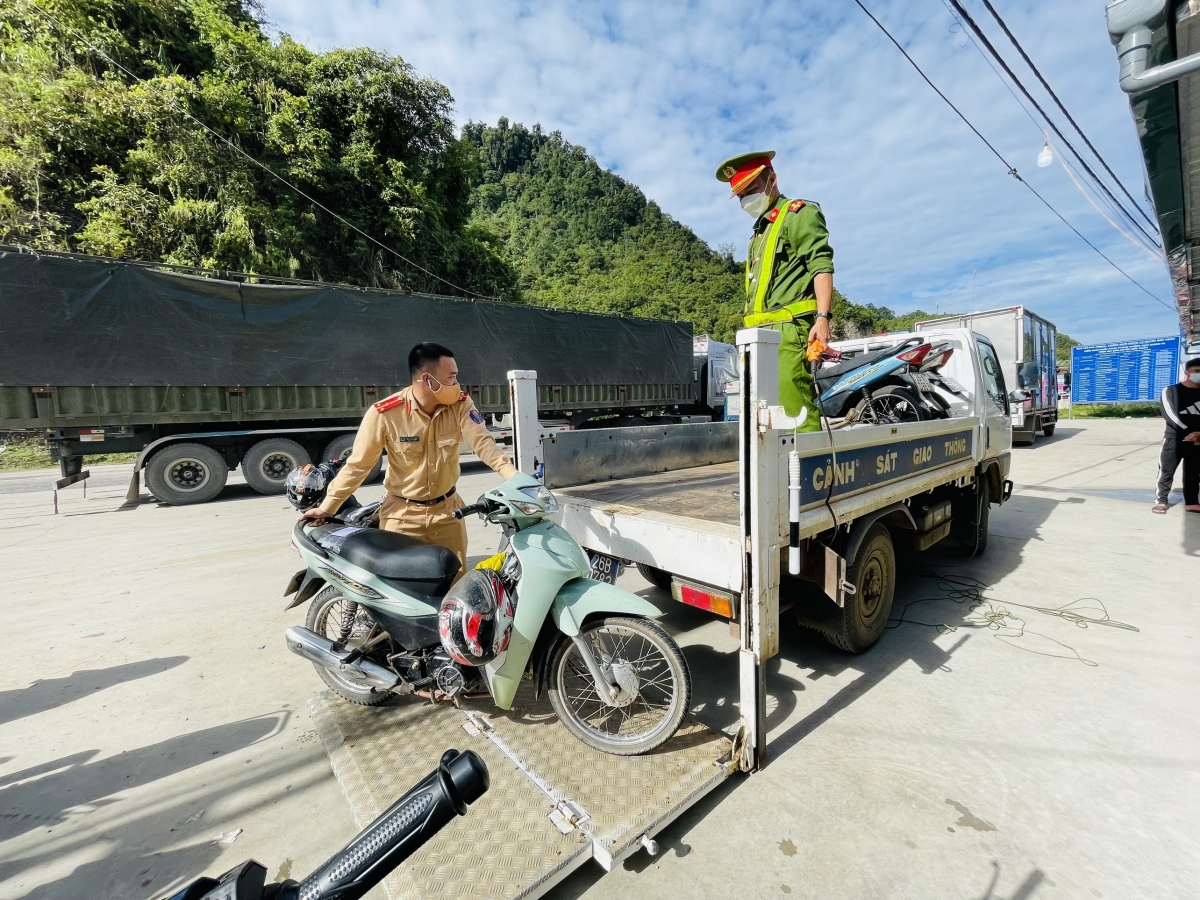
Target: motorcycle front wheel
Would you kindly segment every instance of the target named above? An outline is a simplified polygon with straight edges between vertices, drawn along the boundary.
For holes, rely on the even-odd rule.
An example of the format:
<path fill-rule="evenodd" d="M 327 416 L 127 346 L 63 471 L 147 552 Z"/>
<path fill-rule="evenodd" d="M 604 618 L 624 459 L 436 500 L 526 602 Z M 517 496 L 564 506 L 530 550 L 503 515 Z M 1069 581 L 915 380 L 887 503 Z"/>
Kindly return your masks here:
<path fill-rule="evenodd" d="M 621 689 L 614 701 L 602 699 L 575 642 L 565 637 L 559 644 L 551 661 L 548 695 L 558 718 L 573 735 L 589 746 L 606 753 L 625 756 L 644 754 L 662 745 L 676 733 L 690 705 L 690 673 L 680 648 L 663 628 L 647 618 L 611 617 L 585 624 L 581 636 L 602 668 L 610 672 Z"/>
<path fill-rule="evenodd" d="M 374 621 L 369 613 L 360 606 L 353 610 L 349 609 L 350 603 L 333 585 L 326 585 L 311 601 L 306 620 L 306 628 L 332 641 L 340 641 L 345 624 L 351 625 L 346 640 L 347 646 L 354 647 L 365 639 Z M 321 678 L 337 695 L 350 702 L 364 706 L 374 706 L 382 704 L 392 696 L 391 692 L 374 690 L 356 683 L 323 666 L 313 663 L 314 667 Z M 348 613 L 353 616 L 349 624 L 345 621 Z"/>

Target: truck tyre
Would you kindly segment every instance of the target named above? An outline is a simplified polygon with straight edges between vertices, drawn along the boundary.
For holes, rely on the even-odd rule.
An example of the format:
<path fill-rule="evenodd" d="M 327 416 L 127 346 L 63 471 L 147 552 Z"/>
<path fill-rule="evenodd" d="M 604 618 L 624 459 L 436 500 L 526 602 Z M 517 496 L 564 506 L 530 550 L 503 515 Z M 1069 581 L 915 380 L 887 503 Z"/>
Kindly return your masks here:
<path fill-rule="evenodd" d="M 854 562 L 847 568 L 847 580 L 856 587 L 856 594 L 846 596 L 844 606 L 832 624 L 821 629 L 824 637 L 835 646 L 850 653 L 860 653 L 871 647 L 882 634 L 890 614 L 896 581 L 896 558 L 890 532 L 882 523 L 876 523 L 867 531 Z"/>
<path fill-rule="evenodd" d="M 1050 437 L 1054 435 L 1056 424 L 1054 423 L 1047 423 L 1042 427 L 1042 432 L 1045 437 Z"/>
<path fill-rule="evenodd" d="M 181 443 L 167 446 L 152 456 L 146 467 L 146 484 L 153 496 L 163 503 L 171 505 L 185 505 L 205 502 L 217 496 L 225 486 L 228 476 L 228 466 L 224 457 L 211 447 L 196 443 Z"/>
<path fill-rule="evenodd" d="M 351 432 L 335 437 L 326 447 L 322 455 L 322 459 L 327 461 L 342 457 L 353 445 L 356 434 Z M 383 467 L 383 454 L 382 454 L 364 480 L 363 484 L 371 484 L 377 482 Z"/>
<path fill-rule="evenodd" d="M 977 503 L 973 530 L 970 537 L 961 544 L 961 548 L 965 557 L 972 558 L 977 557 L 983 554 L 987 548 L 990 513 L 990 488 L 988 479 L 985 475 L 979 482 L 979 492 L 975 502 Z"/>
<path fill-rule="evenodd" d="M 241 468 L 246 481 L 256 492 L 266 495 L 284 494 L 286 488 L 286 478 L 293 469 L 310 461 L 308 454 L 302 446 L 291 440 L 280 438 L 270 438 L 254 444 L 242 459 Z"/>
<path fill-rule="evenodd" d="M 669 593 L 671 589 L 672 581 L 672 577 L 671 573 L 655 567 L 640 563 L 636 563 L 636 568 L 642 576 L 644 578 L 653 585 Z"/>

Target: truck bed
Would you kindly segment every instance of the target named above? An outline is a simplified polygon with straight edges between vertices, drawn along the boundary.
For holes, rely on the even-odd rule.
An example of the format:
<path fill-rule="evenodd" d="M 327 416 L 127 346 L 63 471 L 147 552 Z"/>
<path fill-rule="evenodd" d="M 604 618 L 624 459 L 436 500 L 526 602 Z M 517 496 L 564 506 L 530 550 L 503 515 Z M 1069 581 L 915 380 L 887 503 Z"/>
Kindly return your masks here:
<path fill-rule="evenodd" d="M 730 526 L 739 527 L 739 511 L 734 493 L 737 489 L 739 463 L 731 462 L 644 476 L 559 489 L 557 493 L 589 501 L 600 506 L 618 506 Z"/>

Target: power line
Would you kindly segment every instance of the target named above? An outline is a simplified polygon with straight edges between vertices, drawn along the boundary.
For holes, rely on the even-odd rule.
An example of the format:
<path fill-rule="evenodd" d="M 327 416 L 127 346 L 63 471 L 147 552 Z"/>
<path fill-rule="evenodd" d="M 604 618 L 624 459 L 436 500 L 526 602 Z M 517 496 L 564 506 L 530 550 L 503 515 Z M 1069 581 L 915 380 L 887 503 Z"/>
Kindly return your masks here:
<path fill-rule="evenodd" d="M 1068 111 L 1001 17 L 988 0 L 980 0 L 999 25 L 1024 61 L 1063 114 L 1116 184 L 1151 226 L 1155 224 L 1125 186 Z"/>
<path fill-rule="evenodd" d="M 1175 307 L 1167 303 L 1139 283 L 1106 255 L 1068 221 L 1026 181 L 1022 178 L 1018 172 L 929 78 L 898 41 L 887 29 L 865 6 L 860 0 L 854 0 L 855 4 L 861 9 L 900 52 L 925 82 L 956 114 L 1002 163 L 1010 175 L 1023 185 L 1048 209 L 1086 244 L 1092 249 L 1112 267 L 1148 296 L 1168 308 L 1174 313 L 1179 312 Z"/>
<path fill-rule="evenodd" d="M 177 104 L 170 97 L 163 95 L 166 104 L 198 125 L 204 130 L 253 164 L 285 185 L 302 197 L 356 233 L 413 268 L 456 290 L 479 299 L 495 299 L 469 290 L 453 283 L 409 259 L 391 247 L 383 243 L 301 189 L 283 176 L 250 155 L 233 142 L 209 126 L 190 112 Z M 35 3 L 31 6 L 64 31 L 72 35 L 101 58 L 140 84 L 145 84 L 144 80 L 112 58 L 89 41 L 81 34 Z"/>
<path fill-rule="evenodd" d="M 1120 206 L 1119 201 L 1074 147 L 1055 123 L 1025 87 L 963 6 L 959 0 L 949 0 L 955 10 L 975 33 L 1021 92 L 1035 108 L 1054 132 L 1080 163 L 1100 188 L 1112 201 Z M 1126 211 L 1129 221 L 1153 244 L 1158 245 L 1158 240 L 1152 236 Z"/>
<path fill-rule="evenodd" d="M 962 28 L 971 45 L 977 52 L 1037 130 L 1046 137 L 1046 131 L 1013 87 L 1009 80 L 1004 77 L 993 61 L 974 38 L 947 0 L 941 1 L 958 27 Z M 1068 175 L 1094 207 L 1096 202 L 1077 182 L 1085 177 L 1079 174 L 1071 163 L 1060 153 L 1056 153 L 1056 157 L 1066 170 Z M 1136 227 L 1136 223 L 1131 220 L 1128 211 L 1118 206 L 1104 196 L 1099 196 L 1099 201 L 1105 205 L 1114 217 L 1123 220 L 1132 227 Z M 1098 210 L 1103 217 L 1120 233 L 1127 236 L 1126 232 L 1102 211 Z M 1138 247 L 1144 246 L 1140 241 L 1136 241 Z M 1157 243 L 1153 247 L 1160 249 Z"/>

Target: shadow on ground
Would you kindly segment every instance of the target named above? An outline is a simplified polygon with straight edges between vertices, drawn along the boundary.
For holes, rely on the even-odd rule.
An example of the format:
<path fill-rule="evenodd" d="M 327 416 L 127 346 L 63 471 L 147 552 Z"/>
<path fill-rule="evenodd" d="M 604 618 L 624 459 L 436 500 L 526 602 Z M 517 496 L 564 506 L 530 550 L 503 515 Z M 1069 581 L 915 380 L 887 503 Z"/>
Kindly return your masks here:
<path fill-rule="evenodd" d="M 0 692 L 0 725 L 9 722 L 59 707 L 103 689 L 156 674 L 180 665 L 189 659 L 185 655 L 147 660 L 101 669 L 77 671 L 65 677 L 37 681 L 27 688 Z"/>

